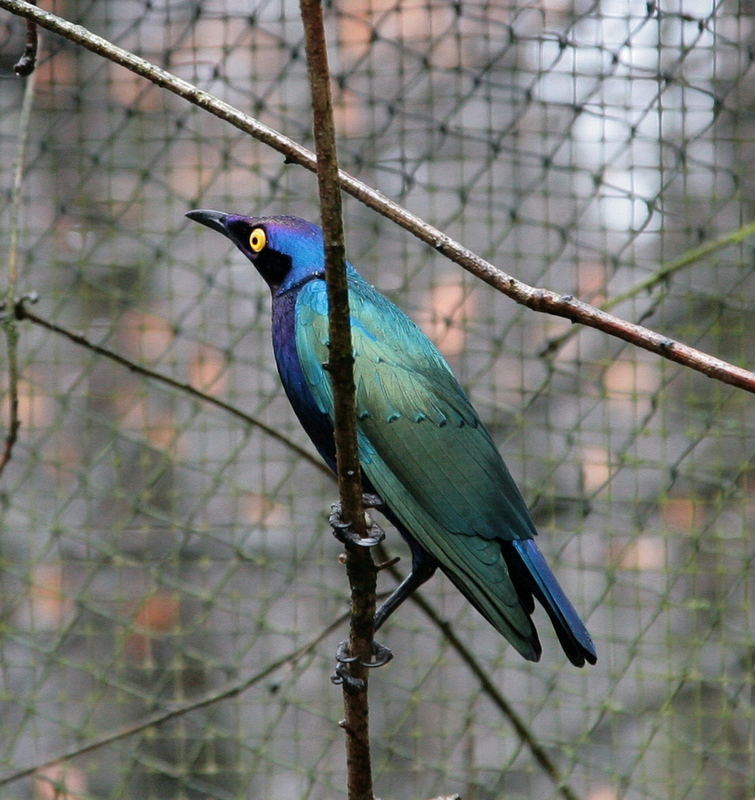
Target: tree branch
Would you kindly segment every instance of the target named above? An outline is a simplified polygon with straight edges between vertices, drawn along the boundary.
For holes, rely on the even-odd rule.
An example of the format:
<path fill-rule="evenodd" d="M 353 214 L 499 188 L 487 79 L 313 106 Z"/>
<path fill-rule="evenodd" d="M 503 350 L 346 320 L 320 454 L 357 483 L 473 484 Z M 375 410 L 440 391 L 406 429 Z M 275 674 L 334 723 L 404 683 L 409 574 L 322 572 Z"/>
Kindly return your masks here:
<path fill-rule="evenodd" d="M 27 19 L 26 28 L 26 40 L 24 52 L 13 68 L 15 73 L 21 77 L 26 77 L 31 75 L 36 67 L 36 63 L 38 50 L 38 39 L 37 24 L 33 20 Z M 29 1 L 36 5 L 36 0 Z"/>
<path fill-rule="evenodd" d="M 342 189 L 372 209 L 377 211 L 470 272 L 519 303 L 537 311 L 562 317 L 597 329 L 718 380 L 755 393 L 755 373 L 722 360 L 642 326 L 626 321 L 572 297 L 526 284 L 507 274 L 377 191 L 339 169 L 339 183 Z M 37 21 L 42 26 L 142 76 L 231 124 L 281 153 L 289 161 L 316 172 L 316 159 L 313 153 L 292 140 L 192 84 L 145 60 L 82 27 L 21 0 L 0 0 L 0 7 L 20 16 Z"/>
<path fill-rule="evenodd" d="M 0 302 L 0 322 L 5 332 L 8 363 L 8 388 L 9 422 L 0 457 L 0 477 L 11 458 L 21 425 L 18 409 L 18 387 L 19 375 L 17 351 L 18 347 L 18 338 L 17 321 L 13 312 L 18 284 L 18 246 L 20 234 L 20 207 L 29 130 L 36 75 L 31 71 L 25 85 L 18 127 L 18 144 L 11 192 L 9 245 L 7 259 L 7 269 L 8 281 L 3 298 Z"/>
<path fill-rule="evenodd" d="M 329 326 L 328 370 L 334 395 L 334 421 L 338 480 L 342 518 L 350 522 L 361 539 L 368 537 L 362 503 L 362 485 L 357 443 L 355 394 L 350 316 L 335 131 L 333 118 L 329 69 L 321 0 L 299 0 L 304 29 L 308 72 L 313 110 L 313 125 L 317 156 L 317 172 L 322 224 L 324 232 Z M 373 800 L 369 731 L 368 670 L 364 665 L 372 660 L 377 571 L 370 549 L 346 542 L 346 566 L 351 592 L 351 610 L 348 652 L 353 661 L 347 666 L 351 680 L 342 679 L 345 719 L 342 725 L 346 731 L 347 788 L 349 800 Z"/>

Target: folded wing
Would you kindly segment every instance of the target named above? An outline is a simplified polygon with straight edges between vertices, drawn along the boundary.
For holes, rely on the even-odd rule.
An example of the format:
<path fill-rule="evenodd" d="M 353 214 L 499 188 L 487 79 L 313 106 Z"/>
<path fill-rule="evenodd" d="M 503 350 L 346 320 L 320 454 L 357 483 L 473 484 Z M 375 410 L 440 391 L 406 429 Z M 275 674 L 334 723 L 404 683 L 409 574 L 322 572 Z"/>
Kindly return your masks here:
<path fill-rule="evenodd" d="M 423 548 L 432 554 L 463 594 L 527 659 L 537 660 L 541 648 L 531 619 L 533 594 L 544 604 L 563 642 L 575 638 L 558 630 L 578 623 L 588 643 L 590 638 L 536 547 L 513 547 L 532 539 L 536 532 L 523 499 L 490 436 L 440 353 L 410 319 L 353 272 L 349 278 L 360 459 L 363 471 L 395 515 Z M 328 357 L 327 299 L 324 281 L 312 281 L 302 289 L 297 300 L 296 346 L 309 389 L 323 412 L 333 416 L 332 392 L 325 365 Z M 573 663 L 585 662 L 578 644 L 566 650 Z M 569 605 L 565 614 L 560 610 L 564 602 Z"/>

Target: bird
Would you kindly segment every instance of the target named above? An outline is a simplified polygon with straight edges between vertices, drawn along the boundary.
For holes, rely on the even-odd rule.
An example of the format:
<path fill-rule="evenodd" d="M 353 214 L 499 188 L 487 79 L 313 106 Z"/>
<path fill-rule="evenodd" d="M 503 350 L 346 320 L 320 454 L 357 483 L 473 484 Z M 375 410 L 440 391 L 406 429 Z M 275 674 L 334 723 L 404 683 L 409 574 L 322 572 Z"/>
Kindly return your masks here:
<path fill-rule="evenodd" d="M 407 597 L 440 569 L 480 613 L 526 660 L 539 661 L 542 648 L 532 617 L 536 599 L 545 609 L 567 658 L 577 667 L 597 663 L 596 649 L 586 627 L 559 584 L 534 540 L 537 532 L 525 502 L 494 441 L 440 351 L 408 316 L 363 278 L 347 260 L 346 265 L 353 355 L 358 449 L 364 492 L 406 541 L 412 558 L 411 572 L 375 612 L 376 631 Z M 185 216 L 227 237 L 256 268 L 272 294 L 272 345 L 283 388 L 299 421 L 329 468 L 336 472 L 333 393 L 328 372 L 328 308 L 323 231 L 316 224 L 294 216 L 251 216 L 196 208 Z"/>

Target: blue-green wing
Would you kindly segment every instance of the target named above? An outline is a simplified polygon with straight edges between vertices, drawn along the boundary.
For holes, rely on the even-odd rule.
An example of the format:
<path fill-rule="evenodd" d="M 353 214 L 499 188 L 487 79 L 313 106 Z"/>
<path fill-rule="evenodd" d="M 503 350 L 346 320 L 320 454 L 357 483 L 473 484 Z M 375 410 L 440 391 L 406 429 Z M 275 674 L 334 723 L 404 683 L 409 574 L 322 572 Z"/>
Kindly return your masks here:
<path fill-rule="evenodd" d="M 501 551 L 501 540 L 530 539 L 535 532 L 524 502 L 493 442 L 440 353 L 406 315 L 356 275 L 349 280 L 360 459 L 363 470 L 379 494 L 420 545 L 433 555 L 468 598 L 526 656 L 533 657 L 533 628 L 512 581 Z M 332 388 L 323 365 L 328 359 L 327 299 L 324 281 L 312 281 L 302 289 L 297 300 L 296 347 L 307 384 L 321 410 L 333 417 Z"/>

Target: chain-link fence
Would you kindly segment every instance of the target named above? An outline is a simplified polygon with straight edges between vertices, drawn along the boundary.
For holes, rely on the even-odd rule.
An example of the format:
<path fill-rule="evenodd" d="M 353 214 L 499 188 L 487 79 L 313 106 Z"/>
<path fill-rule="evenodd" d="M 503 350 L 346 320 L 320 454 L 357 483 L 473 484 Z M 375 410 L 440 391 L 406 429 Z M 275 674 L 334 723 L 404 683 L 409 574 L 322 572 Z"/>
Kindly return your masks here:
<path fill-rule="evenodd" d="M 268 289 L 235 249 L 182 217 L 193 206 L 318 218 L 315 178 L 261 143 L 99 56 L 46 32 L 31 90 L 11 71 L 24 46 L 24 21 L 2 11 L 0 119 L 4 253 L 16 252 L 18 276 L 10 294 L 39 293 L 35 321 L 4 318 L 2 423 L 9 425 L 10 352 L 17 353 L 19 435 L 0 483 L 0 795 L 4 798 L 326 798 L 343 796 L 345 775 L 340 691 L 329 682 L 336 642 L 344 637 L 347 584 L 325 516 L 335 485 L 291 444 L 313 451 L 283 397 L 270 350 Z M 345 206 L 348 256 L 368 278 L 418 320 L 454 365 L 532 506 L 545 552 L 597 643 L 599 664 L 580 671 L 567 664 L 542 612 L 543 660 L 524 662 L 440 575 L 420 591 L 461 640 L 454 644 L 422 610 L 408 602 L 380 633 L 397 657 L 372 676 L 371 704 L 376 792 L 386 799 L 459 794 L 466 800 L 563 797 L 751 800 L 753 762 L 752 405 L 748 394 L 599 333 L 518 306 L 351 198 Z M 743 239 L 684 259 L 695 247 L 739 230 L 754 216 L 755 152 L 754 8 L 748 2 L 469 2 L 356 0 L 327 7 L 341 165 L 518 278 L 599 304 L 624 296 L 613 312 L 734 362 L 752 365 L 753 248 Z M 312 136 L 302 30 L 297 3 L 178 0 L 61 3 L 55 11 L 212 92 L 309 147 Z M 528 729 L 524 738 L 468 660 L 486 674 Z M 386 551 L 409 556 L 394 533 Z M 559 774 L 554 783 L 534 744 Z M 25 172 L 13 166 L 25 145 Z"/>

